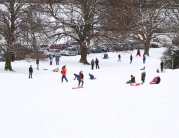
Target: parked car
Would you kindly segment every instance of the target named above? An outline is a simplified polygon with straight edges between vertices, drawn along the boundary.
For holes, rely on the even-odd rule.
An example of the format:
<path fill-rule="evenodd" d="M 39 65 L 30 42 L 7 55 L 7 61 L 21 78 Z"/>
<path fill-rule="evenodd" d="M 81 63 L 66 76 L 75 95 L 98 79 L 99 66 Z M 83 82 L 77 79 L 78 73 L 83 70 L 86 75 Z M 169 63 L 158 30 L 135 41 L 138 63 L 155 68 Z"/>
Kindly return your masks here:
<path fill-rule="evenodd" d="M 158 48 L 160 47 L 156 44 L 152 44 L 154 43 L 150 44 L 150 48 Z"/>
<path fill-rule="evenodd" d="M 102 48 L 102 52 L 108 52 L 108 48 L 105 46 L 99 46 Z"/>
<path fill-rule="evenodd" d="M 101 53 L 102 51 L 102 47 L 100 46 L 95 46 L 91 47 L 89 51 L 92 53 Z"/>
<path fill-rule="evenodd" d="M 68 56 L 76 56 L 77 55 L 79 51 L 78 48 L 74 47 L 76 48 L 72 47 L 69 47 L 65 49 L 60 52 L 61 55 Z"/>
<path fill-rule="evenodd" d="M 62 50 L 63 48 L 62 44 L 59 44 L 55 45 L 51 45 L 49 49 Z"/>
<path fill-rule="evenodd" d="M 0 53 L 0 61 L 5 61 L 6 59 L 5 54 Z"/>
<path fill-rule="evenodd" d="M 45 50 L 44 53 L 45 55 L 49 56 L 53 55 L 51 56 L 54 56 L 60 55 L 60 50 L 56 49 L 48 49 L 50 50 Z"/>
<path fill-rule="evenodd" d="M 78 55 L 81 55 L 81 51 L 82 50 L 78 49 Z M 88 49 L 87 52 L 87 54 L 90 54 L 90 49 Z"/>

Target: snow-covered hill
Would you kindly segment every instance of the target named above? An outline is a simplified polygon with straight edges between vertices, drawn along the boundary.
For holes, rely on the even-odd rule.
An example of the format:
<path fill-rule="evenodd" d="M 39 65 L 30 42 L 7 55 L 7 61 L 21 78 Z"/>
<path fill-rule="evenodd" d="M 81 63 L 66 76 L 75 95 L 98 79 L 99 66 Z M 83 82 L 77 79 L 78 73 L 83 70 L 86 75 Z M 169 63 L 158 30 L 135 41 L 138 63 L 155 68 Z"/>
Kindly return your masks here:
<path fill-rule="evenodd" d="M 57 67 L 54 60 L 52 67 L 48 62 L 40 62 L 40 70 L 37 70 L 35 62 L 29 63 L 22 61 L 16 61 L 12 63 L 13 68 L 16 72 L 7 72 L 3 70 L 4 66 L 4 62 L 0 62 L 0 82 L 1 86 L 0 91 L 0 138 L 178 138 L 179 136 L 179 88 L 178 84 L 179 80 L 179 70 L 168 70 L 164 73 L 156 73 L 156 69 L 160 67 L 160 58 L 164 49 L 161 48 L 157 49 L 150 49 L 150 57 L 147 57 L 146 64 L 143 64 L 142 57 L 136 57 L 136 50 L 132 51 L 133 57 L 133 61 L 130 65 L 130 53 L 120 53 L 122 62 L 118 62 L 118 53 L 109 53 L 109 59 L 102 59 L 102 54 L 92 54 L 87 57 L 89 61 L 98 57 L 100 69 L 91 70 L 90 66 L 78 64 L 80 56 L 70 57 L 61 57 L 59 68 L 66 64 L 68 82 L 61 83 L 61 72 L 55 73 L 50 71 Z M 145 66 L 146 70 L 146 81 L 144 85 L 136 86 L 131 86 L 125 82 L 130 79 L 130 75 L 134 75 L 137 82 L 141 82 L 140 80 L 142 71 L 140 69 Z M 72 87 L 77 86 L 78 82 L 74 78 L 73 73 L 78 73 L 82 70 L 84 74 L 84 88 L 72 90 Z M 149 85 L 154 76 L 161 76 L 161 83 L 157 85 Z M 34 68 L 33 79 L 28 79 L 28 69 L 31 64 Z M 88 73 L 92 73 L 98 79 L 94 80 L 89 79 Z"/>

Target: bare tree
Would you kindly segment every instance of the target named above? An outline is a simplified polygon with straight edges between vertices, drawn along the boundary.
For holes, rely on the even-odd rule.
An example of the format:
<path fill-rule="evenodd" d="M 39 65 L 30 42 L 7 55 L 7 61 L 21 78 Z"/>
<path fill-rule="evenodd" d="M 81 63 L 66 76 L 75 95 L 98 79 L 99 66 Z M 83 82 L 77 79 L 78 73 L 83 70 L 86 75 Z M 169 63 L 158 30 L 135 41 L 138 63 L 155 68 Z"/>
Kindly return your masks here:
<path fill-rule="evenodd" d="M 153 34 L 157 32 L 161 27 L 161 24 L 164 24 L 166 19 L 167 15 L 166 13 L 168 4 L 167 2 L 162 0 L 154 1 L 150 0 L 152 1 L 146 1 L 136 6 L 131 7 L 132 12 L 130 13 L 133 13 L 131 17 L 132 17 L 133 28 L 132 26 L 131 31 L 132 32 L 128 35 L 131 37 L 132 37 L 140 42 L 144 44 L 144 49 L 146 54 L 149 55 L 149 52 L 150 42 L 153 37 Z"/>
<path fill-rule="evenodd" d="M 68 0 L 67 2 L 63 3 L 54 3 L 50 1 L 48 1 L 48 5 L 44 7 L 44 8 L 46 12 L 49 17 L 53 17 L 53 33 L 52 37 L 55 37 L 57 41 L 58 40 L 64 37 L 68 37 L 77 42 L 80 46 L 81 54 L 81 58 L 79 62 L 85 64 L 89 64 L 87 60 L 87 55 L 89 47 L 91 46 L 94 41 L 101 37 L 100 31 L 99 16 L 100 8 L 101 8 L 98 4 L 98 0 Z"/>
<path fill-rule="evenodd" d="M 12 70 L 11 62 L 11 58 L 12 54 L 16 53 L 21 55 L 24 54 L 24 56 L 29 54 L 29 55 L 34 51 L 34 47 L 32 47 L 32 44 L 34 44 L 34 40 L 37 42 L 42 41 L 42 38 L 41 41 L 39 37 L 40 35 L 38 34 L 43 33 L 39 30 L 43 27 L 38 27 L 42 25 L 40 21 L 40 18 L 37 18 L 38 16 L 35 17 L 32 8 L 33 7 L 31 3 L 26 3 L 25 4 L 23 0 L 9 0 L 1 3 L 0 14 L 0 36 L 1 40 L 0 45 L 0 49 L 3 50 L 6 56 L 5 69 L 8 70 Z M 37 43 L 36 43 L 35 47 L 37 47 Z"/>

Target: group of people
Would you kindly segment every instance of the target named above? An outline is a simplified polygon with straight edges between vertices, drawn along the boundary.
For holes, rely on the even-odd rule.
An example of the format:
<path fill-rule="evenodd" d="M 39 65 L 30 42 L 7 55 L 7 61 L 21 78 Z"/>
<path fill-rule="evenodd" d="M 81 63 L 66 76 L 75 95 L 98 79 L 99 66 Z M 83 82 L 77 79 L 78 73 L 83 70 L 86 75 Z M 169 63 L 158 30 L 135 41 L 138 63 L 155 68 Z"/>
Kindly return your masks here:
<path fill-rule="evenodd" d="M 141 57 L 141 54 L 139 48 L 137 51 L 136 58 L 137 56 Z M 146 57 L 145 52 L 143 55 L 143 62 L 145 65 Z M 130 65 L 132 63 L 133 59 L 132 53 L 130 56 Z M 119 59 L 119 55 L 118 58 L 119 60 L 117 61 L 119 61 L 121 57 Z"/>
<path fill-rule="evenodd" d="M 56 65 L 59 65 L 60 58 L 61 56 L 60 55 L 56 55 L 55 57 Z M 50 57 L 50 65 L 54 64 L 53 63 L 53 55 L 50 55 L 49 59 Z"/>
<path fill-rule="evenodd" d="M 158 76 L 155 76 L 151 82 L 149 83 L 152 84 L 159 84 L 161 80 L 162 79 Z M 141 83 L 142 85 L 145 81 L 146 73 L 147 72 L 143 71 L 141 75 Z M 131 79 L 125 83 L 128 83 L 126 84 L 131 83 L 136 83 L 135 78 L 135 76 L 131 75 Z M 162 60 L 160 64 L 161 70 L 161 74 L 163 71 L 164 63 Z M 145 69 L 145 65 L 144 67 L 139 70 L 146 70 Z M 160 73 L 159 69 L 157 69 L 156 72 L 159 73 Z"/>
<path fill-rule="evenodd" d="M 84 76 L 82 71 L 80 71 L 79 74 L 75 74 L 74 72 L 74 76 L 75 76 L 74 80 L 77 79 L 78 81 L 78 87 L 83 87 L 84 81 Z M 66 79 L 66 74 L 67 70 L 66 65 L 64 65 L 61 70 L 62 77 L 61 80 L 62 84 L 64 79 L 65 79 L 67 83 L 68 81 L 67 77 Z M 91 68 L 92 70 L 94 69 L 94 65 L 96 65 L 96 69 L 99 69 L 99 61 L 96 57 L 95 62 L 92 58 L 91 64 Z M 152 84 L 159 84 L 161 79 L 159 78 L 161 77 L 157 76 L 149 83 Z M 146 72 L 144 71 L 141 74 L 141 83 L 142 85 L 145 81 L 146 76 Z M 131 79 L 125 83 L 136 83 L 135 78 L 135 76 L 131 75 Z M 33 69 L 31 64 L 30 66 L 29 69 L 29 79 L 32 78 Z M 56 65 L 59 65 L 60 56 L 57 55 L 55 58 L 56 62 Z M 164 64 L 162 60 L 160 64 L 161 70 L 161 72 L 163 72 L 163 68 Z M 39 59 L 36 59 L 37 68 L 39 71 Z M 96 79 L 93 75 L 89 73 L 90 80 L 91 79 Z M 58 67 L 51 71 L 55 72 L 59 72 L 59 68 Z M 50 65 L 52 65 L 53 59 L 52 55 L 51 57 L 50 55 Z M 144 64 L 146 59 L 145 54 L 145 52 L 143 55 L 143 62 Z M 140 51 L 141 50 L 138 50 L 136 56 L 141 56 Z M 131 53 L 130 59 L 130 63 L 131 65 L 133 58 Z M 118 62 L 121 61 L 121 57 L 119 53 L 118 58 Z M 160 73 L 159 69 L 157 69 L 156 73 Z M 145 70 L 145 66 L 141 69 L 140 70 Z"/>
<path fill-rule="evenodd" d="M 143 84 L 145 82 L 146 72 L 145 71 L 141 73 L 141 84 Z M 131 75 L 131 79 L 125 83 L 128 83 L 126 84 L 131 83 L 136 83 L 135 78 L 135 76 Z"/>
<path fill-rule="evenodd" d="M 96 57 L 95 62 L 94 59 L 92 59 L 91 64 L 91 69 L 93 70 L 94 69 L 94 65 L 96 65 L 96 69 L 99 69 L 99 61 Z"/>
<path fill-rule="evenodd" d="M 75 74 L 74 72 L 75 79 L 74 77 L 74 81 L 76 78 L 78 81 L 78 87 L 83 87 L 84 81 L 84 76 L 82 71 L 80 71 L 79 74 Z M 66 80 L 67 83 L 68 81 L 68 80 L 66 76 L 67 70 L 66 65 L 64 65 L 61 70 L 62 77 L 61 80 L 62 84 L 64 79 L 65 80 Z M 89 73 L 90 79 L 97 79 L 94 77 L 95 76 Z"/>

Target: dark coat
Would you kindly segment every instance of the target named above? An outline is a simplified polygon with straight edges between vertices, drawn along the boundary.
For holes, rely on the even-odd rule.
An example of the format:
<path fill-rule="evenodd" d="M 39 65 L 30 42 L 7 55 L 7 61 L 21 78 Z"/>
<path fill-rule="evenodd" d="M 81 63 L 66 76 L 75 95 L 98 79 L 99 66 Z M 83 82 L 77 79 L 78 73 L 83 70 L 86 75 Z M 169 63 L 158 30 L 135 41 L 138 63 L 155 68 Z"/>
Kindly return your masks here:
<path fill-rule="evenodd" d="M 94 79 L 94 75 L 90 74 L 89 73 L 90 79 Z"/>
<path fill-rule="evenodd" d="M 130 60 L 133 60 L 132 54 L 130 57 Z"/>
<path fill-rule="evenodd" d="M 145 78 L 146 74 L 144 73 L 142 73 L 141 76 L 141 80 L 145 80 Z"/>
<path fill-rule="evenodd" d="M 94 65 L 94 60 L 92 60 L 91 63 L 91 65 Z"/>
<path fill-rule="evenodd" d="M 132 77 L 131 78 L 131 83 L 135 83 L 135 76 L 134 76 Z"/>
<path fill-rule="evenodd" d="M 36 64 L 39 64 L 39 59 L 36 59 Z"/>
<path fill-rule="evenodd" d="M 29 73 L 33 73 L 33 68 L 31 67 L 29 67 Z"/>
<path fill-rule="evenodd" d="M 95 61 L 95 64 L 99 64 L 99 60 L 97 58 Z"/>
<path fill-rule="evenodd" d="M 164 63 L 162 62 L 160 64 L 162 70 L 163 68 Z"/>
<path fill-rule="evenodd" d="M 122 58 L 121 57 L 119 53 L 118 58 Z"/>

